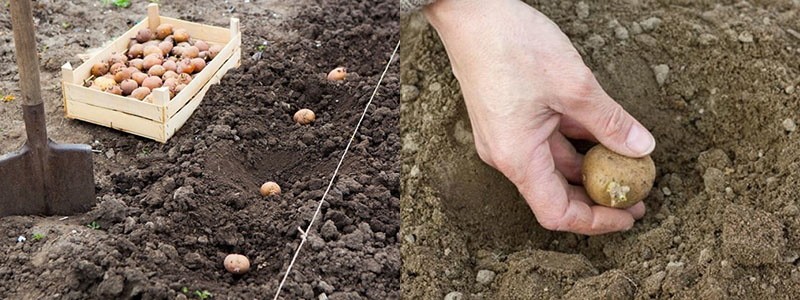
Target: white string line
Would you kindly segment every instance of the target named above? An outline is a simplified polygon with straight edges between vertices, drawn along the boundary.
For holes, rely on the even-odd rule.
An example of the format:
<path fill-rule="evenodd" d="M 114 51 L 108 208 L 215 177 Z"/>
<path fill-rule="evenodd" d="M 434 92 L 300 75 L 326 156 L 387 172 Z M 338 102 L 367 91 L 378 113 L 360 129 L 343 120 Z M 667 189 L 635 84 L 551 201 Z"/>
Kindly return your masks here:
<path fill-rule="evenodd" d="M 306 230 L 298 228 L 301 234 L 301 241 L 297 248 L 289 265 L 282 279 L 275 295 L 274 300 L 277 300 L 286 281 L 306 240 L 319 213 L 327 195 L 331 188 L 342 164 L 357 133 L 362 123 L 373 100 L 376 95 L 383 80 L 399 48 L 400 41 L 398 41 L 376 86 L 370 98 L 365 107 L 353 133 L 350 138 L 326 189 Z"/>

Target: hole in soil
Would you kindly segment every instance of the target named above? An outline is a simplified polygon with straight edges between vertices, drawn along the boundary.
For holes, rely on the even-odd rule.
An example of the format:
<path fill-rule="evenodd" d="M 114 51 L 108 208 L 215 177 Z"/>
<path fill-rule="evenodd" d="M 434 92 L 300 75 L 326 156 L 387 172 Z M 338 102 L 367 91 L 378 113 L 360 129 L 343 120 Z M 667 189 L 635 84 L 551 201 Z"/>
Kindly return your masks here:
<path fill-rule="evenodd" d="M 450 149 L 455 149 L 448 159 L 441 159 L 435 167 L 437 176 L 435 184 L 443 204 L 445 213 L 453 224 L 468 236 L 468 245 L 471 251 L 483 249 L 500 249 L 511 252 L 533 242 L 539 247 L 547 245 L 550 239 L 550 233 L 538 225 L 530 209 L 513 184 L 502 174 L 484 163 L 478 158 L 471 141 L 471 133 L 450 132 Z M 465 107 L 461 104 L 457 108 L 463 119 L 456 123 L 470 124 Z"/>

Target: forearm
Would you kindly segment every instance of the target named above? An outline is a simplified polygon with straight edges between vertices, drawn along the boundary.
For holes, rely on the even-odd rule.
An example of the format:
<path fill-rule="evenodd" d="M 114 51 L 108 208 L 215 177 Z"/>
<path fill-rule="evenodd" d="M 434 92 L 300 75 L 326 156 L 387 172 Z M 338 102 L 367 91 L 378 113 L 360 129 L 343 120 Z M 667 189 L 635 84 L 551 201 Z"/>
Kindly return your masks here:
<path fill-rule="evenodd" d="M 424 7 L 424 6 L 434 2 L 435 0 L 400 0 L 400 7 L 402 12 L 408 12 L 420 9 Z"/>

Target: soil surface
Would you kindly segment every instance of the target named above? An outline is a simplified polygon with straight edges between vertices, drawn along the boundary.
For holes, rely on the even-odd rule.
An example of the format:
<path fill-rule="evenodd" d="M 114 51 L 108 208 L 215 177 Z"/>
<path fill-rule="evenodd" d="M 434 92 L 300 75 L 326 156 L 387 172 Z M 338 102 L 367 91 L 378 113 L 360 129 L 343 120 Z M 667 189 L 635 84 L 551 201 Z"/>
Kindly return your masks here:
<path fill-rule="evenodd" d="M 298 227 L 307 227 L 360 116 L 399 38 L 399 19 L 396 1 L 214 1 L 199 5 L 192 1 L 163 1 L 160 14 L 201 23 L 227 27 L 229 16 L 240 17 L 243 31 L 242 64 L 210 89 L 199 109 L 168 143 L 162 144 L 95 125 L 64 119 L 61 101 L 60 66 L 69 60 L 75 66 L 81 62 L 77 56 L 114 38 L 145 16 L 147 1 L 134 1 L 130 9 L 105 6 L 99 1 L 35 1 L 35 14 L 45 102 L 50 136 L 60 142 L 91 144 L 98 153 L 94 158 L 98 203 L 90 212 L 63 219 L 59 217 L 19 216 L 0 218 L 0 299 L 196 299 L 196 292 L 208 291 L 217 299 L 271 299 L 301 239 Z M 399 214 L 399 97 L 399 63 L 393 63 L 374 101 L 283 290 L 281 299 L 397 299 L 400 291 Z M 0 93 L 18 95 L 17 75 L 7 0 L 0 5 Z M 0 104 L 0 154 L 19 148 L 25 138 L 18 100 Z M 227 273 L 221 264 L 228 253 L 242 253 L 251 259 L 251 271 L 241 277 Z M 294 123 L 291 116 L 302 107 L 316 111 L 316 122 L 305 127 Z M 257 191 L 264 181 L 276 181 L 283 189 L 282 195 L 264 198 Z M 328 71 L 338 66 L 346 66 L 351 74 L 344 82 L 329 82 L 325 78 Z M 93 221 L 100 229 L 86 227 Z"/>
<path fill-rule="evenodd" d="M 800 209 L 797 202 L 800 194 L 800 142 L 795 123 L 800 120 L 800 2 L 787 0 L 731 1 L 644 0 L 529 1 L 535 7 L 549 16 L 568 34 L 607 92 L 654 133 L 658 145 L 653 155 L 657 168 L 656 185 L 645 201 L 649 213 L 628 232 L 593 237 L 542 230 L 514 186 L 477 157 L 463 101 L 438 36 L 419 13 L 403 18 L 402 106 L 401 133 L 403 140 L 402 251 L 402 295 L 411 299 L 668 299 L 787 299 L 800 292 Z"/>

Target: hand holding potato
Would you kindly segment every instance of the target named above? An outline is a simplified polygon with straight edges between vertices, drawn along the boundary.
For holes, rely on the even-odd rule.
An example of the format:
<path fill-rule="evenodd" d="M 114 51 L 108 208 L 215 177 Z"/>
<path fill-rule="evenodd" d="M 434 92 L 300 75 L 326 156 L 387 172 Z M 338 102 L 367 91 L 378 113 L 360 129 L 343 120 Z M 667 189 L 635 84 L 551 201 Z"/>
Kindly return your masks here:
<path fill-rule="evenodd" d="M 499 170 L 515 184 L 533 211 L 540 224 L 547 229 L 585 234 L 598 234 L 626 230 L 632 227 L 635 219 L 643 217 L 645 208 L 641 202 L 627 209 L 619 209 L 596 205 L 590 200 L 581 184 L 582 155 L 577 152 L 566 137 L 598 141 L 614 152 L 630 157 L 643 157 L 653 152 L 655 141 L 649 131 L 606 94 L 569 40 L 554 23 L 538 11 L 518 0 L 502 0 L 489 3 L 476 0 L 439 0 L 425 9 L 424 13 L 443 41 L 455 75 L 459 81 L 472 124 L 478 154 L 485 162 Z"/>

